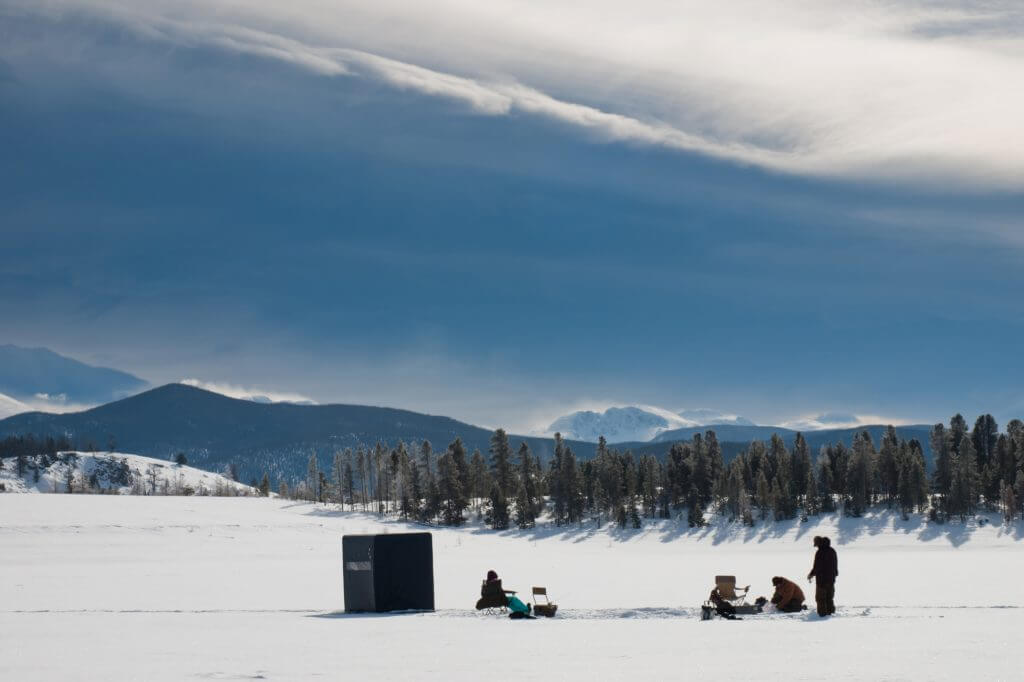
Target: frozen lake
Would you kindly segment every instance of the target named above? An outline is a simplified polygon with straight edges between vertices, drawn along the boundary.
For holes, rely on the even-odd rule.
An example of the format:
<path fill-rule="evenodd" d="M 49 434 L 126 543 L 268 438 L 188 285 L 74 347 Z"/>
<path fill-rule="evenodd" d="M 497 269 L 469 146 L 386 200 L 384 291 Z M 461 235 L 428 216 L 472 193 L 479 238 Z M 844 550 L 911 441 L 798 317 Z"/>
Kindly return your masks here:
<path fill-rule="evenodd" d="M 342 592 L 340 538 L 345 533 L 398 532 L 423 528 L 361 514 L 273 499 L 39 495 L 0 495 L 0 678 L 13 680 L 94 679 L 446 679 L 719 679 L 1017 679 L 1021 663 L 1015 647 L 1024 628 L 1024 534 L 1021 526 L 931 525 L 882 513 L 857 522 L 828 516 L 805 523 L 769 524 L 750 529 L 724 524 L 696 531 L 665 521 L 638 531 L 551 528 L 495 533 L 474 527 L 434 530 L 437 613 L 346 617 Z M 838 616 L 824 622 L 811 613 L 752 617 L 739 622 L 699 621 L 699 609 L 716 573 L 733 573 L 756 594 L 770 594 L 770 576 L 783 574 L 806 587 L 814 534 L 830 534 L 839 553 Z M 531 585 L 546 585 L 561 609 L 555 620 L 513 621 L 472 611 L 484 572 L 497 569 L 508 588 L 528 592 Z"/>

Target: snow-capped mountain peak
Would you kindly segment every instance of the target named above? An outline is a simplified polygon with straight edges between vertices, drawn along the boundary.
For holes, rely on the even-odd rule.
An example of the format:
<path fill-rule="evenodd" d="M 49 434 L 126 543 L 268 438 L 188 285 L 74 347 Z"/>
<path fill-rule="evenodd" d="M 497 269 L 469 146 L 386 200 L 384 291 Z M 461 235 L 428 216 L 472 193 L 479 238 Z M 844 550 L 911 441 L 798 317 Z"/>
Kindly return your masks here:
<path fill-rule="evenodd" d="M 603 435 L 609 443 L 650 441 L 662 432 L 675 429 L 702 426 L 706 424 L 753 424 L 749 420 L 738 416 L 704 408 L 675 412 L 658 407 L 643 405 L 612 406 L 602 412 L 587 410 L 579 411 L 557 418 L 548 428 L 549 433 L 561 433 L 565 438 L 595 443 Z"/>

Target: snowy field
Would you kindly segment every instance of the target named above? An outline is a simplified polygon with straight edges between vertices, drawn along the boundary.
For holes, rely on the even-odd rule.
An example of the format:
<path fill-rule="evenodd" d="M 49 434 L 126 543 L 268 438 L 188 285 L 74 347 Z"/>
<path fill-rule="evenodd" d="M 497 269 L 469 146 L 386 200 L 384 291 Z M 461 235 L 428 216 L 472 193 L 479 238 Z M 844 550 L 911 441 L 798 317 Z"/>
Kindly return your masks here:
<path fill-rule="evenodd" d="M 936 680 L 1021 679 L 1024 662 L 1018 649 L 1024 627 L 1024 527 L 984 524 L 934 526 L 884 513 L 856 522 L 829 516 L 806 523 L 771 524 L 754 529 L 720 525 L 694 532 L 670 522 L 636 531 L 539 529 L 496 534 L 476 527 L 434 531 L 437 613 L 351 616 L 343 614 L 340 541 L 345 533 L 399 532 L 417 527 L 332 508 L 273 499 L 0 494 L 0 680 L 360 679 L 365 680 L 594 679 Z M 806 587 L 814 534 L 830 534 L 839 553 L 838 615 L 825 621 L 810 613 L 753 617 L 737 622 L 699 620 L 699 609 L 716 573 L 733 573 L 756 594 L 769 594 L 771 575 L 785 575 Z M 484 573 L 494 567 L 508 587 L 527 593 L 531 585 L 546 585 L 560 608 L 557 618 L 518 622 L 472 611 Z"/>

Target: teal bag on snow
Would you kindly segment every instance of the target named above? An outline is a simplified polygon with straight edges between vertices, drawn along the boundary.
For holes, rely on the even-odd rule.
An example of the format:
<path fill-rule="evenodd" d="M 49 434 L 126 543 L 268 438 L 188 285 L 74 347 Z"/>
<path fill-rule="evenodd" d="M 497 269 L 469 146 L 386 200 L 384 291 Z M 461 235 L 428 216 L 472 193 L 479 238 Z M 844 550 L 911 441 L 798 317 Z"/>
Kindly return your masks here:
<path fill-rule="evenodd" d="M 514 613 L 519 613 L 528 614 L 530 610 L 519 598 L 514 595 L 509 595 L 507 600 L 508 602 L 508 608 Z"/>

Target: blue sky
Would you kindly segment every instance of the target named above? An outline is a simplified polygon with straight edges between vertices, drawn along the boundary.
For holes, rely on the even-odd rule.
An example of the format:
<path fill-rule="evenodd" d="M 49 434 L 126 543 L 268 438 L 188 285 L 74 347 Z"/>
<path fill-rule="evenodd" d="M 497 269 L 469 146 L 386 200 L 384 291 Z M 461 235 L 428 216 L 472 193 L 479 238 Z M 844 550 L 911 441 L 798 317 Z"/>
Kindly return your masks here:
<path fill-rule="evenodd" d="M 630 18 L 599 2 L 583 17 L 572 3 L 445 3 L 413 11 L 397 3 L 299 2 L 287 14 L 272 4 L 143 2 L 10 3 L 0 9 L 0 223 L 1 342 L 44 346 L 160 382 L 191 378 L 335 401 L 386 404 L 528 431 L 572 409 L 630 403 L 723 409 L 773 424 L 830 411 L 905 421 L 936 421 L 956 412 L 1024 416 L 1020 347 L 1024 334 L 1024 141 L 1018 131 L 1024 108 L 1021 16 L 1012 4 L 906 3 L 899 12 L 881 5 L 783 2 L 769 19 L 752 3 L 723 3 L 730 11 L 644 2 Z"/>

